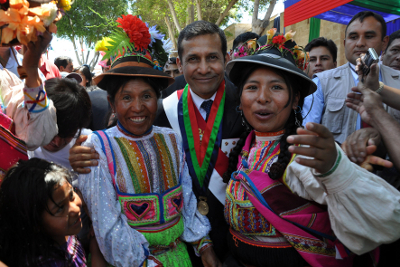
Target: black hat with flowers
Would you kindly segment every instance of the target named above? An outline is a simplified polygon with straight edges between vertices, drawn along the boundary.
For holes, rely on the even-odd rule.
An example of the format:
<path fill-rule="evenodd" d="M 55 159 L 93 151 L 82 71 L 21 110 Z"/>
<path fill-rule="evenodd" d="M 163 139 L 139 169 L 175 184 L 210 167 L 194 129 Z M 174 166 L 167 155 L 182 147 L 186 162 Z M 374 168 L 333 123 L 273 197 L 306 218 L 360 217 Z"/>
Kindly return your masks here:
<path fill-rule="evenodd" d="M 302 71 L 307 68 L 307 55 L 301 47 L 297 46 L 293 38 L 295 32 L 291 31 L 285 34 L 276 34 L 276 29 L 271 29 L 263 36 L 258 39 L 249 40 L 235 50 L 235 55 L 236 59 L 231 61 L 227 65 L 226 70 L 231 81 L 237 85 L 240 83 L 242 77 L 243 69 L 247 69 L 250 65 L 257 64 L 281 70 L 287 73 L 293 78 L 295 78 L 302 97 L 305 97 L 315 92 L 317 88 L 316 84 Z"/>
<path fill-rule="evenodd" d="M 173 83 L 174 79 L 162 71 L 163 64 L 168 60 L 168 56 L 163 47 L 162 39 L 164 35 L 158 33 L 155 26 L 150 28 L 138 17 L 131 15 L 122 15 L 122 18 L 117 19 L 116 30 L 112 33 L 110 37 L 106 37 L 96 43 L 95 50 L 106 52 L 102 60 L 110 59 L 111 63 L 110 70 L 98 76 L 93 79 L 94 83 L 101 89 L 107 90 L 106 86 L 107 82 L 105 80 L 118 78 L 122 76 L 143 77 L 147 77 L 156 79 L 160 81 L 164 88 Z"/>

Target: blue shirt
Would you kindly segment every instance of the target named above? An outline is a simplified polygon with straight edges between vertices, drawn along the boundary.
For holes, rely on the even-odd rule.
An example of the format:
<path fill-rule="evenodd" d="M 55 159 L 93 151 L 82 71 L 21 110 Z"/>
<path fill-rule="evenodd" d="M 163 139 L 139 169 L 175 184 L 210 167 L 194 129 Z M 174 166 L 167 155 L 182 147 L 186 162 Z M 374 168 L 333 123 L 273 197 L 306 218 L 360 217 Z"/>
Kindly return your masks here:
<path fill-rule="evenodd" d="M 321 84 L 317 76 L 313 78 L 313 82 L 317 85 L 317 90 L 313 94 L 306 97 L 304 101 L 302 112 L 303 120 L 303 126 L 308 122 L 312 122 L 320 124 L 322 121 L 322 116 L 324 109 L 325 104 L 324 97 Z M 361 117 L 358 113 L 356 128 L 356 130 L 361 129 Z M 355 84 L 358 85 L 358 77 L 355 72 L 352 71 L 353 76 Z M 381 82 L 382 76 L 380 71 L 379 79 Z M 354 65 L 350 65 L 353 67 L 354 69 Z"/>

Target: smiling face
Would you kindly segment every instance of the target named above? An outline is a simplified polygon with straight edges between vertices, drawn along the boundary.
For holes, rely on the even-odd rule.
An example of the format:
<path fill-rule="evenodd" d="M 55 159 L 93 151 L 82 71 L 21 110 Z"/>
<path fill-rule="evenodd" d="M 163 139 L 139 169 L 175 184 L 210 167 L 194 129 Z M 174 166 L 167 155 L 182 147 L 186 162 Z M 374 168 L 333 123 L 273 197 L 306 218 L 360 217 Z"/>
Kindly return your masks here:
<path fill-rule="evenodd" d="M 336 62 L 333 61 L 333 58 L 328 48 L 324 46 L 318 46 L 320 47 L 315 47 L 311 49 L 309 53 L 310 59 L 308 75 L 311 79 L 315 73 L 323 72 L 321 71 L 332 69 L 336 67 Z"/>
<path fill-rule="evenodd" d="M 357 19 L 348 26 L 344 43 L 345 45 L 345 55 L 347 60 L 351 63 L 355 65 L 356 63 L 356 59 L 360 57 L 361 53 L 366 53 L 369 48 L 374 48 L 378 55 L 385 49 L 388 40 L 388 36 L 385 36 L 382 40 L 382 30 L 381 25 L 374 17 L 370 16 L 371 17 L 367 17 L 361 22 Z"/>
<path fill-rule="evenodd" d="M 243 88 L 240 107 L 247 121 L 256 131 L 263 132 L 275 132 L 284 129 L 286 123 L 291 113 L 298 105 L 299 96 L 295 96 L 291 103 L 289 103 L 289 90 L 290 90 L 283 77 L 279 76 L 272 68 L 262 67 L 255 70 L 248 78 L 245 82 Z"/>
<path fill-rule="evenodd" d="M 391 68 L 398 70 L 400 70 L 400 39 L 394 39 L 391 43 L 387 50 L 383 53 L 382 58 L 383 65 L 389 66 Z"/>
<path fill-rule="evenodd" d="M 224 79 L 225 62 L 228 60 L 228 56 L 223 54 L 221 40 L 217 32 L 214 34 L 206 34 L 194 37 L 188 40 L 183 40 L 182 43 L 183 50 L 182 59 L 177 58 L 178 67 L 182 70 L 186 81 L 190 86 L 194 93 L 204 99 L 210 98 L 217 90 L 220 84 Z"/>
<path fill-rule="evenodd" d="M 156 116 L 157 108 L 157 95 L 154 89 L 142 79 L 139 78 L 128 81 L 125 86 L 119 89 L 115 96 L 114 103 L 109 100 L 114 112 L 115 112 L 118 120 L 126 130 L 132 133 L 132 134 L 140 136 L 147 132 L 153 124 Z"/>
<path fill-rule="evenodd" d="M 65 243 L 68 236 L 78 234 L 82 227 L 82 222 L 80 218 L 82 203 L 80 198 L 73 190 L 72 186 L 64 179 L 62 183 L 55 186 L 54 191 L 52 195 L 54 202 L 50 198 L 47 203 L 49 210 L 52 214 L 44 210 L 42 216 L 43 224 L 43 228 L 57 243 L 61 245 Z"/>

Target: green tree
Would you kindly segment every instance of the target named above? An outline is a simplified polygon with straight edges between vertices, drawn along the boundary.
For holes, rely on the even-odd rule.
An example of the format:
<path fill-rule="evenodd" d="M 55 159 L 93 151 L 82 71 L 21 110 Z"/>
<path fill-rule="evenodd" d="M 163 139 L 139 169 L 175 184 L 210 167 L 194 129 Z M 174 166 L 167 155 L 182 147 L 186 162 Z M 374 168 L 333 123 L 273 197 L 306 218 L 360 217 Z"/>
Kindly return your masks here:
<path fill-rule="evenodd" d="M 93 69 L 99 57 L 99 53 L 96 51 L 89 62 L 91 51 L 94 47 L 94 44 L 104 36 L 109 35 L 114 26 L 107 25 L 109 21 L 114 21 L 123 14 L 127 13 L 128 4 L 127 0 L 75 0 L 70 11 L 68 11 L 57 25 L 58 29 L 57 34 L 58 37 L 69 39 L 73 44 L 77 59 L 80 65 L 87 64 Z M 90 48 L 85 51 L 85 47 Z"/>
<path fill-rule="evenodd" d="M 173 43 L 176 50 L 176 40 L 181 30 L 187 25 L 197 20 L 206 20 L 216 24 L 219 26 L 223 26 L 228 22 L 229 18 L 235 18 L 237 9 L 240 5 L 241 0 L 186 0 L 182 1 L 174 0 L 131 0 L 130 2 L 134 14 L 139 15 L 146 21 L 153 25 L 158 24 L 160 32 L 166 33 Z"/>

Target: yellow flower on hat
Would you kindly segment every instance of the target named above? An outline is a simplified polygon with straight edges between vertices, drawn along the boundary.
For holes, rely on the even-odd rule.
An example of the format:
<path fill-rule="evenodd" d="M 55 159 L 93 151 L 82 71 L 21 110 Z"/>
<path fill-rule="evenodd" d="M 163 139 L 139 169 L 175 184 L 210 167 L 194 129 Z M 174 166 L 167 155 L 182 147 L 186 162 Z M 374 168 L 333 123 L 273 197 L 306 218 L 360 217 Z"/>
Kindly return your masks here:
<path fill-rule="evenodd" d="M 108 42 L 112 41 L 112 39 L 108 37 L 103 37 L 101 41 L 100 39 L 95 45 L 95 50 L 96 52 L 101 51 L 108 51 L 107 45 L 108 46 L 112 45 Z"/>
<path fill-rule="evenodd" d="M 248 40 L 247 43 L 247 48 L 250 49 L 256 50 L 257 46 L 257 40 L 256 38 L 254 39 Z"/>
<path fill-rule="evenodd" d="M 267 31 L 267 40 L 268 38 L 267 44 L 270 44 L 272 40 L 272 39 L 277 31 L 277 29 L 275 28 L 271 28 L 271 29 Z"/>
<path fill-rule="evenodd" d="M 287 41 L 292 40 L 294 36 L 296 33 L 297 32 L 295 32 L 291 30 L 284 35 L 284 36 Z"/>

